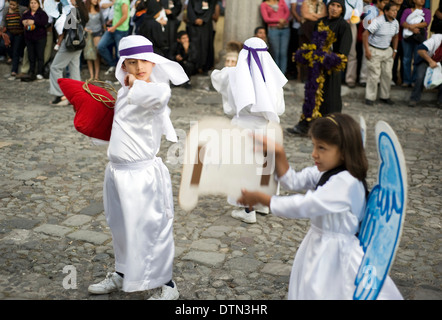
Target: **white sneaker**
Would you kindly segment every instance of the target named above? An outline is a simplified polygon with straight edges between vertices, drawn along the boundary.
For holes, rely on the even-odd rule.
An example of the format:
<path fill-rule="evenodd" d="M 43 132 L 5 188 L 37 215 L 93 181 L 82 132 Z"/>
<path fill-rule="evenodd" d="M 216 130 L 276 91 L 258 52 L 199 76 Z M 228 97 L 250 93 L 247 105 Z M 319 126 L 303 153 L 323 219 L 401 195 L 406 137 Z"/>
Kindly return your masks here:
<path fill-rule="evenodd" d="M 42 80 L 45 78 L 40 74 L 39 73 L 36 77 L 37 80 Z"/>
<path fill-rule="evenodd" d="M 236 219 L 238 219 L 244 222 L 249 223 L 256 223 L 256 213 L 255 211 L 251 211 L 248 213 L 244 210 L 246 209 L 241 209 L 239 210 L 234 210 L 231 212 L 231 216 Z"/>
<path fill-rule="evenodd" d="M 114 72 L 115 71 L 115 67 L 113 66 L 111 66 L 105 73 L 105 75 L 108 75 Z"/>
<path fill-rule="evenodd" d="M 160 296 L 156 295 L 153 296 L 148 299 L 149 300 L 176 300 L 179 298 L 179 294 L 176 283 L 173 281 L 174 286 L 173 288 L 167 285 L 163 285 L 162 288 L 161 286 L 162 292 Z"/>
<path fill-rule="evenodd" d="M 93 294 L 105 294 L 120 290 L 121 290 L 123 283 L 123 277 L 122 277 L 115 272 L 107 274 L 105 279 L 97 284 L 93 284 L 88 287 L 88 291 Z"/>
<path fill-rule="evenodd" d="M 254 207 L 254 208 L 256 212 L 261 214 L 264 215 L 268 215 L 270 213 L 269 208 L 269 207 L 261 205 L 257 205 L 255 206 Z"/>

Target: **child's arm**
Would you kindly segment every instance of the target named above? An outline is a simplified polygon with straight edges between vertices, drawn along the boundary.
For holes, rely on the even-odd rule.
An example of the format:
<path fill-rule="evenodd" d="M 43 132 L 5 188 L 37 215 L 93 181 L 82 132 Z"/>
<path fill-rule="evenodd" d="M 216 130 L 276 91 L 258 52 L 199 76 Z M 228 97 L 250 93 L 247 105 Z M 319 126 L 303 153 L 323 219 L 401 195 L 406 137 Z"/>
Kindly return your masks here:
<path fill-rule="evenodd" d="M 129 87 L 128 98 L 128 103 L 138 105 L 144 107 L 146 111 L 152 114 L 158 114 L 163 112 L 166 110 L 168 101 L 169 101 L 171 94 L 170 88 L 167 84 L 161 83 L 154 83 L 136 79 L 134 75 L 128 74 L 125 79 L 125 85 Z"/>

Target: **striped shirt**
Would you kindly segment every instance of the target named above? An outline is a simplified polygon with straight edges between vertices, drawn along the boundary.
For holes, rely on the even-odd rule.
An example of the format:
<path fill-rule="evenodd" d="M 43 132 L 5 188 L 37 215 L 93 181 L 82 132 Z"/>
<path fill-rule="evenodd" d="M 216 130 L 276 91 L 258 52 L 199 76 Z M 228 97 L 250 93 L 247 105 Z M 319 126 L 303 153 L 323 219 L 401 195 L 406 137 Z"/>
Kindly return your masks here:
<path fill-rule="evenodd" d="M 390 45 L 392 39 L 395 35 L 399 33 L 399 24 L 397 20 L 388 21 L 384 15 L 380 15 L 373 20 L 367 29 L 370 34 L 368 38 L 368 43 L 372 46 L 379 49 L 387 49 Z"/>
<path fill-rule="evenodd" d="M 5 25 L 7 30 L 14 35 L 21 34 L 24 32 L 23 26 L 20 21 L 21 19 L 20 13 L 17 11 L 18 12 L 11 13 L 7 12 L 5 19 Z"/>

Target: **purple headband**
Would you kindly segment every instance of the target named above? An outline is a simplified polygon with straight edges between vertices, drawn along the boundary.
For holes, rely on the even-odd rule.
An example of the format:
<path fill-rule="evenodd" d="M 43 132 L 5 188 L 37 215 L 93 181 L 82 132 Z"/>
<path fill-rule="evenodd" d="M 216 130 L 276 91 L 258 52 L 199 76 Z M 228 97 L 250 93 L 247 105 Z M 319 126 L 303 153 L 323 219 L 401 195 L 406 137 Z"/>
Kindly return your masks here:
<path fill-rule="evenodd" d="M 142 46 L 133 47 L 129 48 L 120 50 L 119 53 L 120 56 L 128 56 L 143 53 L 153 53 L 153 46 L 151 45 L 144 45 Z"/>
<path fill-rule="evenodd" d="M 251 55 L 253 55 L 253 57 L 262 75 L 264 82 L 266 82 L 263 70 L 257 51 L 267 51 L 267 48 L 252 48 L 248 47 L 245 45 L 243 45 L 243 48 L 247 50 L 248 50 L 248 55 L 247 60 L 249 67 L 250 70 L 251 68 Z"/>

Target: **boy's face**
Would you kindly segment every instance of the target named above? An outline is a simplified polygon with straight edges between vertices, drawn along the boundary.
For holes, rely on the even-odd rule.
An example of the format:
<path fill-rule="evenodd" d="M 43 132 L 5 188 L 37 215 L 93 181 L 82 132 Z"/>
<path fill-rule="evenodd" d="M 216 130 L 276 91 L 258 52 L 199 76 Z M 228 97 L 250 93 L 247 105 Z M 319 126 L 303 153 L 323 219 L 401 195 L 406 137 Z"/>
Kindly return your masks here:
<path fill-rule="evenodd" d="M 181 44 L 186 43 L 190 42 L 189 41 L 189 36 L 187 34 L 183 34 L 179 39 L 179 41 Z"/>
<path fill-rule="evenodd" d="M 237 63 L 237 58 L 233 56 L 227 56 L 225 62 L 225 66 L 228 67 L 235 67 Z"/>
<path fill-rule="evenodd" d="M 155 65 L 155 64 L 151 62 L 146 60 L 136 59 L 126 59 L 122 65 L 122 69 L 126 72 L 135 76 L 137 80 L 141 80 L 149 82 L 150 80 L 150 76 Z"/>
<path fill-rule="evenodd" d="M 382 0 L 377 2 L 377 7 L 382 11 L 385 6 L 389 1 L 390 0 Z"/>
<path fill-rule="evenodd" d="M 389 10 L 385 11 L 385 14 L 389 20 L 395 19 L 397 15 L 398 9 L 398 7 L 394 5 L 392 6 L 391 6 Z"/>
<path fill-rule="evenodd" d="M 262 28 L 258 29 L 258 30 L 255 36 L 265 41 L 266 41 L 266 30 Z"/>
<path fill-rule="evenodd" d="M 10 1 L 9 4 L 9 6 L 12 11 L 16 11 L 18 8 L 18 2 L 14 1 Z"/>

